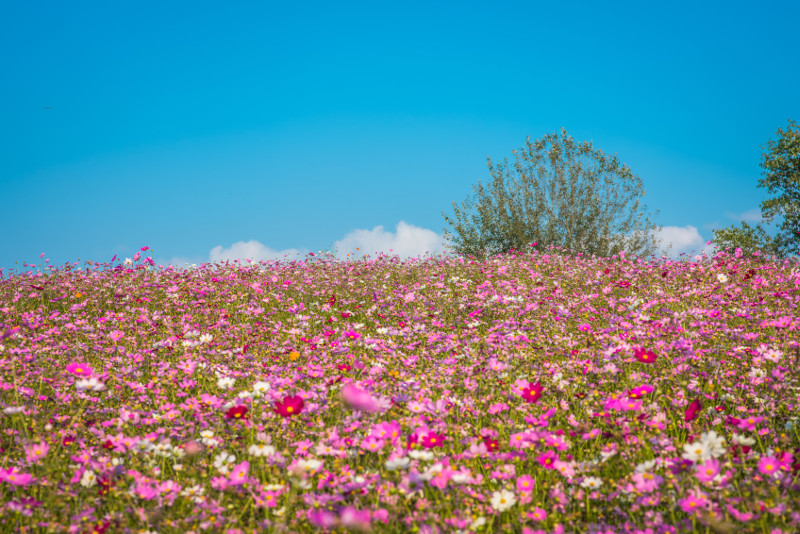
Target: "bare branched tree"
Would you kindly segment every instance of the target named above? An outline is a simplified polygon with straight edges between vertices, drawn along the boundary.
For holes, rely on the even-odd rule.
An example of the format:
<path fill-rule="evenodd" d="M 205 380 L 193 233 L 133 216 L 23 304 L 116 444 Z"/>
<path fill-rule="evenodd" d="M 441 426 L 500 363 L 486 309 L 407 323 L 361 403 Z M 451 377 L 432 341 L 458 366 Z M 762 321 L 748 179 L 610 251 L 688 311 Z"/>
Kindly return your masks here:
<path fill-rule="evenodd" d="M 630 255 L 649 256 L 658 250 L 657 230 L 661 227 L 654 225 L 646 218 L 641 198 L 645 194 L 641 179 L 633 174 L 628 166 L 620 163 L 616 155 L 609 157 L 600 150 L 595 150 L 590 142 L 577 143 L 562 129 L 533 142 L 527 137 L 525 146 L 512 152 L 516 158 L 512 166 L 506 160 L 495 165 L 487 158 L 492 181 L 485 187 L 480 181 L 473 188 L 474 198 L 468 197 L 460 206 L 453 202 L 453 217 L 443 214 L 452 231 L 445 229 L 444 235 L 454 253 L 481 256 L 526 249 L 528 244 L 536 242 L 540 246 L 556 245 L 575 252 L 606 257 L 625 251 Z"/>

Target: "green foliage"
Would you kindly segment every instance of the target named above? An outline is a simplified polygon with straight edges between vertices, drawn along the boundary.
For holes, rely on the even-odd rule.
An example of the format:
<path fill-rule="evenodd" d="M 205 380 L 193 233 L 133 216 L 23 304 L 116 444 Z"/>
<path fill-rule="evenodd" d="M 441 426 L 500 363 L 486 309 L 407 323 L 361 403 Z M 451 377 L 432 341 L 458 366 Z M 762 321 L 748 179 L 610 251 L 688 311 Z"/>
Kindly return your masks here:
<path fill-rule="evenodd" d="M 741 250 L 744 255 L 751 256 L 754 252 L 758 251 L 763 254 L 772 255 L 779 255 L 773 240 L 759 224 L 752 228 L 747 222 L 741 221 L 741 229 L 734 226 L 713 231 L 714 235 L 714 242 L 719 249 L 734 252 L 737 248 Z"/>
<path fill-rule="evenodd" d="M 724 249 L 741 248 L 744 253 L 751 254 L 757 250 L 784 258 L 800 252 L 800 130 L 796 122 L 790 120 L 786 130 L 778 128 L 776 140 L 769 140 L 765 146 L 760 165 L 763 177 L 758 181 L 758 187 L 766 187 L 769 192 L 776 196 L 761 203 L 762 218 L 769 224 L 777 216 L 784 218 L 779 227 L 779 233 L 774 237 L 769 237 L 764 229 L 759 225 L 752 229 L 744 220 L 740 229 L 734 226 L 714 231 L 714 240 L 719 248 Z"/>
<path fill-rule="evenodd" d="M 528 245 L 535 242 L 542 246 L 559 246 L 567 250 L 606 257 L 625 251 L 630 254 L 646 256 L 656 252 L 658 243 L 655 237 L 656 227 L 645 216 L 641 198 L 644 194 L 641 179 L 633 174 L 628 166 L 620 162 L 616 155 L 608 156 L 593 147 L 591 142 L 576 143 L 562 127 L 560 134 L 555 132 L 535 141 L 527 138 L 525 146 L 513 152 L 516 161 L 510 166 L 507 159 L 495 165 L 487 158 L 492 181 L 485 186 L 480 181 L 473 188 L 474 198 L 468 197 L 460 206 L 453 202 L 454 216 L 443 215 L 453 232 L 445 229 L 444 234 L 454 252 L 467 255 L 482 256 L 517 250 L 527 250 Z"/>
<path fill-rule="evenodd" d="M 775 239 L 775 243 L 782 256 L 800 253 L 800 129 L 795 121 L 790 121 L 786 130 L 778 129 L 776 140 L 770 140 L 765 147 L 766 151 L 762 156 L 763 178 L 759 180 L 759 187 L 766 187 L 771 194 L 779 194 L 774 198 L 765 201 L 761 203 L 762 215 L 768 223 L 776 216 L 783 216 L 783 221 L 779 226 L 780 231 Z"/>

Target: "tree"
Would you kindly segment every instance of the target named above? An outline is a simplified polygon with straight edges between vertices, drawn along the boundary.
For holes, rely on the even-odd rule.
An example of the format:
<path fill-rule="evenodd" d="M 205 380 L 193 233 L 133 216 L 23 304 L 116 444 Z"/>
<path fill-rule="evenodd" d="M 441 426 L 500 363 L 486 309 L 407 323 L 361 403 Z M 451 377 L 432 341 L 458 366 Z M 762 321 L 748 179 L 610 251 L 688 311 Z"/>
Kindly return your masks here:
<path fill-rule="evenodd" d="M 593 147 L 591 142 L 576 143 L 562 127 L 561 133 L 555 132 L 535 141 L 528 137 L 522 149 L 511 151 L 515 158 L 514 164 L 510 166 L 507 159 L 495 165 L 487 156 L 492 181 L 485 187 L 480 181 L 473 188 L 474 198 L 468 197 L 460 206 L 452 202 L 454 216 L 442 215 L 453 231 L 445 229 L 444 235 L 454 253 L 481 256 L 517 250 L 527 250 L 528 245 L 535 242 L 542 246 L 553 245 L 584 254 L 608 257 L 623 251 L 642 256 L 653 254 L 657 250 L 656 227 L 645 217 L 641 197 L 645 194 L 641 180 L 615 156 L 608 156 Z"/>
<path fill-rule="evenodd" d="M 757 251 L 769 255 L 778 255 L 778 250 L 776 249 L 774 241 L 759 224 L 752 228 L 747 222 L 742 221 L 740 229 L 732 225 L 732 227 L 714 230 L 714 242 L 719 249 L 733 251 L 740 249 L 744 255 L 750 256 Z"/>
<path fill-rule="evenodd" d="M 783 222 L 778 227 L 780 231 L 774 238 L 770 238 L 760 224 L 751 229 L 744 221 L 741 228 L 731 227 L 714 231 L 714 240 L 719 249 L 730 249 L 741 248 L 744 253 L 751 254 L 757 250 L 782 257 L 800 253 L 800 129 L 795 121 L 790 120 L 786 130 L 778 128 L 776 140 L 769 140 L 765 146 L 760 165 L 763 177 L 758 181 L 758 188 L 766 187 L 769 193 L 778 195 L 761 203 L 762 218 L 767 223 L 772 222 L 777 215 L 783 217 Z"/>

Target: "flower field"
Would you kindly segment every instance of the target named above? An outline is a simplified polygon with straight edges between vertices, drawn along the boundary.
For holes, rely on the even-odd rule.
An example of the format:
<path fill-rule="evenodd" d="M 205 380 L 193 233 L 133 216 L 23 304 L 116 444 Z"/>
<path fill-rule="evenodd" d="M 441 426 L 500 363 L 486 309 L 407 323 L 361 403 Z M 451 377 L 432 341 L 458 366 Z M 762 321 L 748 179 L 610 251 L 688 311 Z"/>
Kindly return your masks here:
<path fill-rule="evenodd" d="M 723 254 L 682 261 L 571 257 L 551 249 L 524 255 L 504 255 L 484 261 L 447 257 L 402 261 L 386 256 L 349 262 L 312 254 L 302 261 L 213 264 L 183 270 L 157 267 L 149 259 L 110 264 L 69 265 L 37 274 L 18 274 L 0 279 L 0 523 L 3 532 L 218 533 L 348 531 L 582 533 L 762 532 L 771 534 L 800 532 L 800 315 L 800 271 L 795 263 Z"/>

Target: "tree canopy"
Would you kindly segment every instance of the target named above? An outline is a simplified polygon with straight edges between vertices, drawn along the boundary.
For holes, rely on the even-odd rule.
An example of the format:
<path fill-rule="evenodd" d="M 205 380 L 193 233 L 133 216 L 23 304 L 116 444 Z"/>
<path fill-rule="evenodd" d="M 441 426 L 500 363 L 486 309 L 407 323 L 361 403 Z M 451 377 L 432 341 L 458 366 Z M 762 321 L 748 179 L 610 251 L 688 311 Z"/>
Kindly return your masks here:
<path fill-rule="evenodd" d="M 658 226 L 650 223 L 641 198 L 645 194 L 641 179 L 626 165 L 620 162 L 616 154 L 609 156 L 594 148 L 591 142 L 575 142 L 563 128 L 533 142 L 529 136 L 521 149 L 512 151 L 514 162 L 509 165 L 508 160 L 495 164 L 487 157 L 491 180 L 487 185 L 478 182 L 473 188 L 473 195 L 460 204 L 453 202 L 453 215 L 442 214 L 452 230 L 445 229 L 444 235 L 454 253 L 482 256 L 517 250 L 526 250 L 532 242 L 542 246 L 555 245 L 567 250 L 605 257 L 624 251 L 630 254 L 644 256 L 654 254 L 658 248 L 657 234 Z"/>
<path fill-rule="evenodd" d="M 760 224 L 753 228 L 743 221 L 741 228 L 733 227 L 714 230 L 714 241 L 719 249 L 731 249 L 740 248 L 744 254 L 751 254 L 757 251 L 784 257 L 800 253 L 800 129 L 795 121 L 790 120 L 786 130 L 779 128 L 776 134 L 776 139 L 769 140 L 765 146 L 760 165 L 763 171 L 758 183 L 759 188 L 766 187 L 769 193 L 776 196 L 761 203 L 761 211 L 763 222 L 770 223 L 777 217 L 782 217 L 782 222 L 778 227 L 779 233 L 771 238 Z"/>

